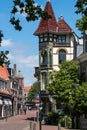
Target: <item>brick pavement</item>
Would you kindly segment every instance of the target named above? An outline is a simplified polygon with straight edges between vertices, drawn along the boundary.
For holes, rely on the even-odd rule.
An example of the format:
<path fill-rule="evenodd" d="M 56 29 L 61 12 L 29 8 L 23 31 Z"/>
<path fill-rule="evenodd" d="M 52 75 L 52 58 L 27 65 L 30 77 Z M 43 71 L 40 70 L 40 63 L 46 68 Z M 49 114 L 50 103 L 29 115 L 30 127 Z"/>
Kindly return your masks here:
<path fill-rule="evenodd" d="M 59 130 L 58 127 L 59 126 L 46 125 L 42 125 L 42 130 Z M 32 124 L 37 124 L 36 125 L 36 130 L 39 130 L 39 122 L 32 122 Z M 61 126 L 60 130 L 68 130 L 66 129 L 62 127 Z M 29 130 L 30 130 L 30 128 L 26 129 Z M 33 129 L 33 125 L 32 126 Z"/>
<path fill-rule="evenodd" d="M 14 127 L 17 123 L 17 125 L 21 125 L 20 124 L 20 122 L 22 126 L 23 125 L 22 127 L 25 127 L 22 129 L 25 130 L 30 130 L 30 122 L 29 117 L 31 120 L 32 117 L 36 117 L 36 112 L 38 111 L 32 111 L 34 110 L 30 111 L 27 111 L 27 114 L 26 115 L 22 114 L 24 115 L 18 115 L 8 118 L 7 122 L 7 125 L 6 124 L 5 122 L 6 122 L 5 118 L 4 120 L 0 120 L 0 130 L 4 130 L 2 129 L 1 128 L 1 123 L 3 126 L 6 125 L 7 126 L 8 125 L 8 127 L 10 126 L 8 124 L 13 125 L 12 124 L 13 124 Z M 58 126 L 43 125 L 42 125 L 42 130 L 58 130 Z M 39 130 L 39 122 L 32 121 L 33 127 L 36 127 L 36 129 L 31 129 L 34 130 Z M 21 126 L 20 127 L 20 128 L 13 129 L 10 128 L 10 129 L 9 128 L 7 129 L 5 130 L 10 130 L 11 129 L 12 130 L 20 130 L 21 129 L 22 130 L 21 127 Z M 61 130 L 66 130 L 63 128 L 61 128 Z M 19 127 L 19 126 L 16 126 L 18 127 Z"/>

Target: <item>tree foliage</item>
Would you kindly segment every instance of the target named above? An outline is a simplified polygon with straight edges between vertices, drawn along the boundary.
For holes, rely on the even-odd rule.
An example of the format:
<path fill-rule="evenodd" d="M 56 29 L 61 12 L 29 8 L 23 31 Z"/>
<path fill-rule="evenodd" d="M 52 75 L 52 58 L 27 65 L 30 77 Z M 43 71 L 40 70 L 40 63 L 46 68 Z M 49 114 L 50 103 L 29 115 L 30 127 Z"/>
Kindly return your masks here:
<path fill-rule="evenodd" d="M 64 106 L 66 106 L 70 108 L 73 108 L 74 106 L 73 96 L 75 88 L 75 84 L 78 82 L 79 82 L 78 76 L 78 72 L 79 66 L 77 62 L 70 61 L 67 61 L 63 62 L 59 67 L 61 68 L 59 69 L 61 70 L 52 72 L 51 77 L 50 75 L 51 79 L 51 84 L 50 82 L 47 86 L 47 88 L 49 92 L 50 93 L 54 95 L 58 95 L 59 98 L 57 99 L 61 101 L 60 102 L 64 104 Z"/>
<path fill-rule="evenodd" d="M 9 52 L 10 51 L 0 51 L 0 65 L 2 66 L 4 64 L 10 65 L 8 64 L 10 63 L 7 56 Z M 1 45 L 1 41 L 2 43 L 3 34 L 1 30 L 0 33 L 0 47 Z"/>
<path fill-rule="evenodd" d="M 10 63 L 10 61 L 8 59 L 7 54 L 8 56 L 9 51 L 1 51 L 0 54 L 0 65 L 3 66 L 1 65 L 6 64 L 8 67 Z"/>
<path fill-rule="evenodd" d="M 48 84 L 47 87 L 50 93 L 51 92 L 52 94 L 56 94 L 60 96 L 61 97 L 66 96 L 66 99 L 68 99 L 68 97 L 71 92 L 71 91 L 75 86 L 75 84 L 78 80 L 78 64 L 79 63 L 70 61 L 66 61 L 64 62 L 60 65 L 60 69 L 61 70 L 52 72 L 51 77 L 50 75 L 51 79 L 51 83 Z"/>
<path fill-rule="evenodd" d="M 76 12 L 77 14 L 81 14 L 81 19 L 78 19 L 76 23 L 76 28 L 77 26 L 79 30 L 83 32 L 86 30 L 87 30 L 87 0 L 77 0 L 75 7 L 77 8 Z"/>
<path fill-rule="evenodd" d="M 75 107 L 74 105 L 75 110 L 79 112 L 80 114 L 87 113 L 87 83 L 82 83 L 75 91 L 74 101 L 75 103 Z"/>
<path fill-rule="evenodd" d="M 34 101 L 35 99 L 35 95 L 40 92 L 40 86 L 38 82 L 35 82 L 32 86 L 30 90 L 29 89 L 28 97 L 28 101 Z"/>
<path fill-rule="evenodd" d="M 23 0 L 25 1 L 19 0 L 13 0 L 14 5 L 11 12 L 11 16 L 10 21 L 12 25 L 13 25 L 15 29 L 20 31 L 22 28 L 22 26 L 20 24 L 20 20 L 18 16 L 18 14 L 23 15 L 21 14 L 25 14 L 26 21 L 29 21 L 27 22 L 38 20 L 40 17 L 46 20 L 49 18 L 51 18 L 51 17 L 47 12 L 43 11 L 43 10 L 40 5 L 37 5 L 34 0 Z"/>
<path fill-rule="evenodd" d="M 67 109 L 67 113 L 69 114 L 76 115 L 74 114 L 79 113 L 80 115 L 87 112 L 87 83 L 85 83 L 79 84 L 80 80 L 79 82 L 79 77 L 78 73 L 79 67 L 78 62 L 70 61 L 66 61 L 64 62 L 60 65 L 60 69 L 61 70 L 52 72 L 51 77 L 51 84 L 50 82 L 47 86 L 47 88 L 49 92 L 50 93 L 54 95 L 58 95 L 58 99 L 56 100 L 59 100 L 61 104 L 63 104 L 65 109 Z"/>

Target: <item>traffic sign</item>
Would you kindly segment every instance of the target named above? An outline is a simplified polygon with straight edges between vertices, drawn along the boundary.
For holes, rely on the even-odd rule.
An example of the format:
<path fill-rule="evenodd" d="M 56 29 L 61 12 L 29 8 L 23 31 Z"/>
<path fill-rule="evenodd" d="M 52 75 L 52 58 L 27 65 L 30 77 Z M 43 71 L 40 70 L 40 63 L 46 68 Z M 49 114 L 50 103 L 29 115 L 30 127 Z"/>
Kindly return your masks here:
<path fill-rule="evenodd" d="M 36 105 L 38 105 L 40 104 L 40 94 L 36 94 L 36 101 L 35 99 Z"/>
<path fill-rule="evenodd" d="M 40 94 L 36 94 L 36 99 L 40 99 Z"/>

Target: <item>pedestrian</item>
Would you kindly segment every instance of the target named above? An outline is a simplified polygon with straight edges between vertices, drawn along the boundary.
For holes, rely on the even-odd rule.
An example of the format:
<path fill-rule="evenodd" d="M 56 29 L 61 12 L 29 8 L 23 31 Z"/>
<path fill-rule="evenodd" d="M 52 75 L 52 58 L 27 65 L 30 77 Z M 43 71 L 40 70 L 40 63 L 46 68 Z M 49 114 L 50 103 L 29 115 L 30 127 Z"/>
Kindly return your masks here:
<path fill-rule="evenodd" d="M 26 114 L 27 109 L 25 105 L 23 109 L 25 116 Z"/>

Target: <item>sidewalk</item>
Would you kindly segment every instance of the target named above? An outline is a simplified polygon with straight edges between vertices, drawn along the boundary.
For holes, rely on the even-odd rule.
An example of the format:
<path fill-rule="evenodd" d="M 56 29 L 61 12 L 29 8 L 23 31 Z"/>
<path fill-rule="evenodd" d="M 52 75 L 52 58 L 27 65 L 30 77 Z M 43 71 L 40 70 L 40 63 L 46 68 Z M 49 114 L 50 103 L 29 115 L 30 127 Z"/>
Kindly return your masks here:
<path fill-rule="evenodd" d="M 41 130 L 70 130 L 68 129 L 64 129 L 66 128 L 56 126 L 48 125 L 41 125 Z M 39 130 L 40 129 L 39 126 L 39 122 L 36 122 L 32 121 L 32 123 L 31 123 L 29 128 L 26 130 Z M 34 129 L 34 127 L 35 127 L 35 128 Z"/>

